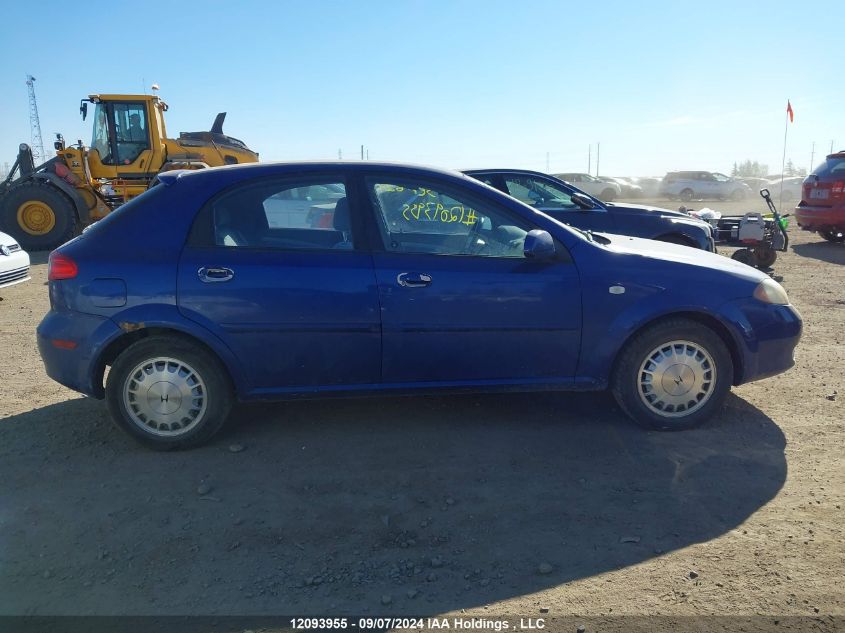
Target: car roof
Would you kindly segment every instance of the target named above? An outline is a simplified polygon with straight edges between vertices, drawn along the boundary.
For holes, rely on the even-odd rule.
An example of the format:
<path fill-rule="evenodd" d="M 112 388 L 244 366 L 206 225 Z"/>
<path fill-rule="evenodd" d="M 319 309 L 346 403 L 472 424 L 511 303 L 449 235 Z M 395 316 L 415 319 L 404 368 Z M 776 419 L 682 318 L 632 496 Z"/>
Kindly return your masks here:
<path fill-rule="evenodd" d="M 462 173 L 469 175 L 473 174 L 490 173 L 511 173 L 516 174 L 531 175 L 554 178 L 553 175 L 538 171 L 515 168 L 487 168 L 483 169 L 474 169 L 462 170 Z"/>
<path fill-rule="evenodd" d="M 390 171 L 411 174 L 423 172 L 461 178 L 468 177 L 458 171 L 423 165 L 393 162 L 371 161 L 287 161 L 285 162 L 267 162 L 230 165 L 197 170 L 175 170 L 158 174 L 159 180 L 168 185 L 184 178 L 192 180 L 215 179 L 224 173 L 235 181 L 239 175 L 245 178 L 278 175 L 292 173 L 330 171 L 364 172 L 373 171 Z"/>

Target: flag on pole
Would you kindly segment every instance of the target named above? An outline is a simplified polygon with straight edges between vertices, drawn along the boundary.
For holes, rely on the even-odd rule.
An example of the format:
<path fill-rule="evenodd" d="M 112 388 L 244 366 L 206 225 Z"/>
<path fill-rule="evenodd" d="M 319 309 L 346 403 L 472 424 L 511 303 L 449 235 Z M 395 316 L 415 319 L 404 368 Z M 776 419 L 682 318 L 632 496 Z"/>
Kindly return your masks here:
<path fill-rule="evenodd" d="M 790 101 L 788 100 L 787 108 L 787 112 L 789 119 L 790 123 L 794 121 L 794 112 Z"/>

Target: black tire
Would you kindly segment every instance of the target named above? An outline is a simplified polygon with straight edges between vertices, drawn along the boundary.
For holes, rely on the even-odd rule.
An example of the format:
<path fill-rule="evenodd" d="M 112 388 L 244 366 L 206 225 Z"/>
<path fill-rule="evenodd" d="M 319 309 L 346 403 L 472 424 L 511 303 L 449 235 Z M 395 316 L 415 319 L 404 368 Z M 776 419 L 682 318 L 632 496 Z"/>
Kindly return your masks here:
<path fill-rule="evenodd" d="M 733 381 L 733 366 L 730 352 L 721 338 L 716 332 L 698 322 L 682 318 L 671 318 L 656 323 L 637 334 L 626 344 L 617 359 L 611 379 L 611 390 L 618 404 L 629 417 L 640 426 L 653 430 L 668 431 L 684 430 L 697 427 L 715 414 L 721 407 Z M 640 394 L 640 368 L 656 348 L 674 341 L 686 341 L 706 351 L 715 366 L 715 379 L 709 382 L 708 395 L 700 400 L 689 412 L 676 417 L 661 414 L 653 407 L 647 406 Z M 703 374 L 696 373 L 695 378 L 704 380 Z"/>
<path fill-rule="evenodd" d="M 602 191 L 599 197 L 603 200 L 609 202 L 615 200 L 616 193 L 614 189 L 608 188 Z"/>
<path fill-rule="evenodd" d="M 757 268 L 766 269 L 771 267 L 775 262 L 777 258 L 777 251 L 769 247 L 757 247 L 753 249 L 752 256 L 753 263 Z"/>
<path fill-rule="evenodd" d="M 66 195 L 51 185 L 34 182 L 16 186 L 0 198 L 0 227 L 15 238 L 24 249 L 29 251 L 50 250 L 55 249 L 73 236 L 77 221 L 74 205 Z M 40 235 L 34 235 L 26 230 L 19 221 L 19 209 L 29 201 L 45 205 L 52 212 L 54 220 L 52 228 Z"/>
<path fill-rule="evenodd" d="M 826 240 L 833 243 L 841 243 L 845 242 L 845 229 L 833 229 L 831 230 L 824 230 L 818 231 L 818 234 Z"/>
<path fill-rule="evenodd" d="M 741 189 L 737 189 L 732 192 L 730 196 L 731 200 L 737 201 L 741 201 L 746 199 L 747 195 L 745 190 Z"/>
<path fill-rule="evenodd" d="M 695 194 L 693 190 L 689 188 L 685 188 L 680 192 L 679 197 L 683 202 L 689 202 L 693 200 L 695 196 Z"/>
<path fill-rule="evenodd" d="M 753 257 L 751 253 L 748 249 L 743 248 L 737 250 L 731 255 L 731 259 L 738 261 L 747 265 L 753 266 L 754 262 Z"/>
<path fill-rule="evenodd" d="M 682 235 L 676 234 L 671 234 L 667 235 L 663 235 L 655 239 L 658 241 L 691 247 L 695 247 L 688 238 Z"/>
<path fill-rule="evenodd" d="M 204 348 L 181 338 L 173 336 L 157 336 L 143 339 L 129 346 L 114 362 L 108 375 L 106 386 L 106 404 L 113 420 L 121 429 L 146 446 L 156 450 L 167 450 L 191 448 L 205 443 L 218 432 L 227 419 L 233 403 L 233 391 L 230 379 L 222 363 Z M 193 418 L 190 428 L 181 433 L 164 436 L 156 434 L 149 426 L 135 420 L 127 405 L 124 392 L 131 377 L 141 375 L 136 369 L 143 363 L 162 358 L 172 359 L 190 368 L 199 379 L 204 406 L 201 413 Z M 148 387 L 145 393 L 149 402 L 153 390 Z M 167 402 L 162 395 L 162 403 Z M 177 407 L 181 405 L 181 398 Z"/>

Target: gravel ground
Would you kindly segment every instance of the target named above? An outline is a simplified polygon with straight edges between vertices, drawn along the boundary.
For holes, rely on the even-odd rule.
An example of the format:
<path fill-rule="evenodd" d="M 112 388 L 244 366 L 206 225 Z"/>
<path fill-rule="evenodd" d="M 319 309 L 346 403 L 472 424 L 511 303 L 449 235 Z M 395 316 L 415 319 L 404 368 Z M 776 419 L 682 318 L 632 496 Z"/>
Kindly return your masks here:
<path fill-rule="evenodd" d="M 843 525 L 845 398 L 845 248 L 793 229 L 790 250 L 773 267 L 807 325 L 792 370 L 781 376 L 734 389 L 720 415 L 700 430 L 673 434 L 646 433 L 628 423 L 606 394 L 534 394 L 334 400 L 238 407 L 229 425 L 212 445 L 188 452 L 163 454 L 142 449 L 110 423 L 103 402 L 83 398 L 46 378 L 35 345 L 34 327 L 48 309 L 45 254 L 35 254 L 32 281 L 0 292 L 2 412 L 0 416 L 0 615 L 95 614 L 433 614 L 559 616 L 764 614 L 824 618 L 845 612 Z M 707 203 L 724 211 L 733 205 Z"/>

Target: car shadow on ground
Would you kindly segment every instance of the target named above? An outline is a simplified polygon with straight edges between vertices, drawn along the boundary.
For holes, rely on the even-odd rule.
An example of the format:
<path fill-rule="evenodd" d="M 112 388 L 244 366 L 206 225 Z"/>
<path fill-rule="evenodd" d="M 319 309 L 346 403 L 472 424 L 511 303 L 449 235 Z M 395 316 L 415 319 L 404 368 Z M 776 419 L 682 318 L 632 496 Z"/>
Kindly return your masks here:
<path fill-rule="evenodd" d="M 143 449 L 111 425 L 101 402 L 79 398 L 0 420 L 0 481 L 4 482 L 0 512 L 0 614 L 434 614 L 509 599 L 636 564 L 721 535 L 737 527 L 781 490 L 787 471 L 784 436 L 771 418 L 732 394 L 720 415 L 703 429 L 678 433 L 648 433 L 627 422 L 604 394 L 546 393 L 315 401 L 240 407 L 215 444 L 186 452 L 158 453 Z"/>
<path fill-rule="evenodd" d="M 825 241 L 816 242 L 792 245 L 792 250 L 797 254 L 801 256 L 820 260 L 825 262 L 837 264 L 845 264 L 845 244 L 838 244 Z"/>

